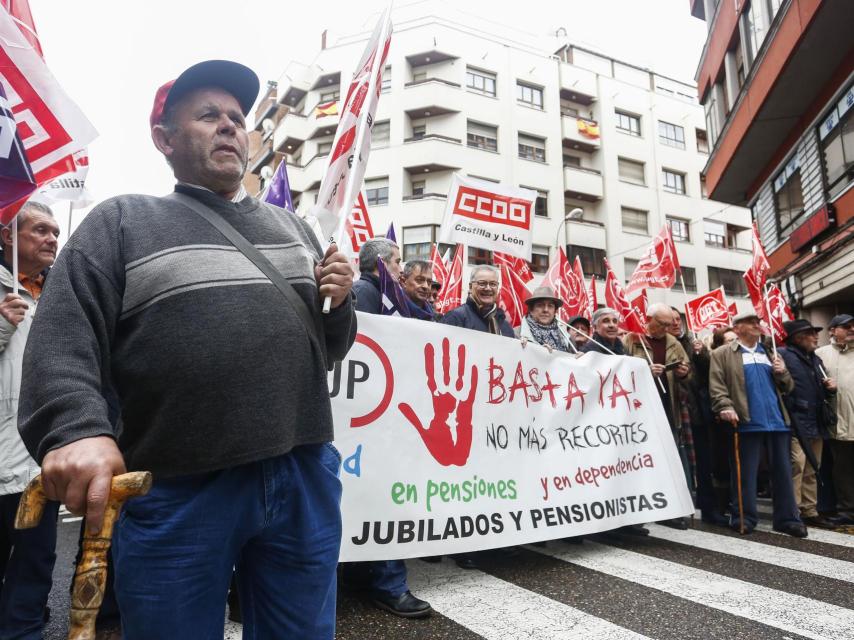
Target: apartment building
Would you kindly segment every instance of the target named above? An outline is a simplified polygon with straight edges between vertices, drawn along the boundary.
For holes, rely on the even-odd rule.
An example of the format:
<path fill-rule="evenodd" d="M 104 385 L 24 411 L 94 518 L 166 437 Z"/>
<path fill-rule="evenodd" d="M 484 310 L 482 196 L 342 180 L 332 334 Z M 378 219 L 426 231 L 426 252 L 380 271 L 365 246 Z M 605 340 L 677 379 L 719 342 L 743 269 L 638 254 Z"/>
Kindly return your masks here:
<path fill-rule="evenodd" d="M 696 99 L 696 87 L 553 37 L 524 42 L 512 29 L 490 25 L 489 33 L 453 16 L 411 14 L 404 7 L 394 14 L 394 33 L 373 133 L 372 148 L 363 187 L 375 232 L 381 235 L 393 220 L 405 259 L 428 257 L 445 209 L 447 192 L 454 172 L 538 191 L 533 232 L 533 270 L 543 275 L 558 246 L 564 246 L 571 260 L 579 255 L 586 275 L 596 274 L 601 284 L 605 276 L 603 258 L 608 257 L 618 276 L 627 278 L 652 238 L 666 223 L 673 230 L 689 294 L 722 286 L 742 306 L 749 305 L 741 275 L 749 263 L 749 210 L 707 199 L 701 173 L 709 152 L 703 111 Z M 248 189 L 257 191 L 278 161 L 286 161 L 297 213 L 306 215 L 314 203 L 338 121 L 337 115 L 322 115 L 315 107 L 341 99 L 364 47 L 368 33 L 323 45 L 312 64 L 291 63 L 276 83 L 272 83 L 257 112 Z M 674 291 L 650 291 L 650 299 L 681 306 L 685 299 L 678 284 Z M 469 247 L 467 265 L 490 261 L 489 252 Z"/>
<path fill-rule="evenodd" d="M 780 283 L 796 313 L 822 326 L 836 313 L 851 311 L 854 300 L 854 124 L 854 2 L 842 0 L 690 0 L 690 13 L 708 23 L 708 35 L 697 73 L 698 93 L 703 105 L 711 151 L 705 170 L 708 193 L 717 200 L 750 207 L 769 257 L 772 278 Z"/>

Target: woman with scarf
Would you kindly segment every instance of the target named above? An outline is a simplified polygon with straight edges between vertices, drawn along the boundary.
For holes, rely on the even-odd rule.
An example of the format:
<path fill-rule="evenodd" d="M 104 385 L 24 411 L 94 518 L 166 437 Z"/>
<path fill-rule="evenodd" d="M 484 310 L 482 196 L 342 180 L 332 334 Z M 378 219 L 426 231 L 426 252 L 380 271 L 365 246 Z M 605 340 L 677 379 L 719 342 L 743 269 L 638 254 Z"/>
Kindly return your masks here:
<path fill-rule="evenodd" d="M 537 288 L 531 296 L 525 300 L 529 312 L 522 321 L 518 334 L 523 344 L 532 341 L 545 347 L 551 352 L 555 350 L 572 353 L 576 353 L 565 329 L 561 327 L 556 317 L 557 311 L 564 303 L 555 296 L 552 287 L 542 286 Z"/>

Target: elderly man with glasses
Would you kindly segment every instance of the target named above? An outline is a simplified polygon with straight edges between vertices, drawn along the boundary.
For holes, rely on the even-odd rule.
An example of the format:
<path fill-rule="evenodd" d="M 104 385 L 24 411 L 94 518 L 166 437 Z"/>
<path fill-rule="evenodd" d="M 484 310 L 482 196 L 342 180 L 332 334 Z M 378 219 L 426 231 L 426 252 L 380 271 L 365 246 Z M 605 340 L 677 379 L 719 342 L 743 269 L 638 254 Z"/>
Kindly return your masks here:
<path fill-rule="evenodd" d="M 494 265 L 478 265 L 471 271 L 469 295 L 465 303 L 445 315 L 441 321 L 446 324 L 508 337 L 515 337 L 514 331 L 507 321 L 504 312 L 497 305 L 496 301 L 499 289 L 499 271 Z"/>

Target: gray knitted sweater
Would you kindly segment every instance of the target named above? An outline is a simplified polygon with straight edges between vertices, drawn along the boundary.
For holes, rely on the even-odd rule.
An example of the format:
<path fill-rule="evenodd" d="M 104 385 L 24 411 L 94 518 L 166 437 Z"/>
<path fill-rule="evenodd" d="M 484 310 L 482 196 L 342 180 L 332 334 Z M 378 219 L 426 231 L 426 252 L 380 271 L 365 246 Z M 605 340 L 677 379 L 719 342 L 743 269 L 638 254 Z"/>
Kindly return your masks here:
<path fill-rule="evenodd" d="M 103 435 L 116 436 L 129 470 L 149 470 L 162 477 L 210 471 L 282 455 L 298 445 L 330 441 L 333 430 L 326 371 L 328 362 L 344 358 L 356 335 L 356 319 L 351 299 L 321 319 L 320 354 L 312 345 L 303 323 L 274 286 L 212 226 L 177 201 L 132 194 L 107 200 L 89 214 L 57 259 L 44 292 L 25 352 L 18 427 L 30 452 L 40 462 L 48 451 L 82 438 Z M 310 227 L 294 215 L 248 197 L 234 204 L 212 193 L 179 185 L 176 190 L 191 195 L 219 212 L 252 243 L 256 245 L 287 278 L 317 317 L 320 305 L 312 267 L 322 254 Z M 122 415 L 115 430 L 109 425 L 108 402 L 117 395 Z"/>

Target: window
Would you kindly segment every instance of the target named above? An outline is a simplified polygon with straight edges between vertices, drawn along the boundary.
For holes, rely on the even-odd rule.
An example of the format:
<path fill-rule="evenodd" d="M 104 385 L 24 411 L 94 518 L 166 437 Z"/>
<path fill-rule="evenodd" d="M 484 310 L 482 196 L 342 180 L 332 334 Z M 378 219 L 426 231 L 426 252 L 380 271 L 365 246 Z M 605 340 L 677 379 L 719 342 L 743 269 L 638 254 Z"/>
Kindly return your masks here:
<path fill-rule="evenodd" d="M 854 115 L 854 85 L 851 85 L 821 124 L 819 130 L 819 136 L 822 153 L 823 167 L 829 196 L 833 198 L 844 190 L 854 178 Z"/>
<path fill-rule="evenodd" d="M 563 116 L 579 117 L 579 112 L 576 107 L 565 104 L 563 100 L 561 100 L 561 106 L 560 108 L 562 117 Z"/>
<path fill-rule="evenodd" d="M 535 203 L 535 215 L 539 217 L 548 217 L 548 192 L 537 189 L 535 189 L 538 194 Z M 527 187 L 520 185 L 523 188 L 533 189 L 532 187 Z"/>
<path fill-rule="evenodd" d="M 385 93 L 391 90 L 391 66 L 387 65 L 384 69 L 382 76 L 381 92 Z"/>
<path fill-rule="evenodd" d="M 422 197 L 425 191 L 426 184 L 426 180 L 411 181 L 411 189 L 413 197 Z"/>
<path fill-rule="evenodd" d="M 563 154 L 563 167 L 572 167 L 581 168 L 581 160 L 579 157 L 568 154 Z"/>
<path fill-rule="evenodd" d="M 628 283 L 638 264 L 639 264 L 639 260 L 636 259 L 624 258 L 624 262 L 625 282 Z"/>
<path fill-rule="evenodd" d="M 427 77 L 426 71 L 421 71 L 412 73 L 412 81 L 416 83 L 426 81 Z"/>
<path fill-rule="evenodd" d="M 790 229 L 799 218 L 804 208 L 799 162 L 796 155 L 787 164 L 774 180 L 774 199 L 780 232 Z"/>
<path fill-rule="evenodd" d="M 332 149 L 333 141 L 329 141 L 325 142 L 319 142 L 317 145 L 317 156 L 324 156 L 330 153 L 331 149 Z"/>
<path fill-rule="evenodd" d="M 709 198 L 708 197 L 708 193 L 706 184 L 706 180 L 705 176 L 701 174 L 700 177 L 701 193 L 701 197 L 705 199 Z"/>
<path fill-rule="evenodd" d="M 625 207 L 621 207 L 622 226 L 624 231 L 629 231 L 640 232 L 644 234 L 648 234 L 648 211 Z"/>
<path fill-rule="evenodd" d="M 587 276 L 594 275 L 602 279 L 606 277 L 604 262 L 606 255 L 604 250 L 574 245 L 567 245 L 566 250 L 567 256 L 571 265 L 574 261 L 576 256 L 580 259 L 583 271 Z"/>
<path fill-rule="evenodd" d="M 492 151 L 497 151 L 497 127 L 489 125 L 482 124 L 469 120 L 467 124 L 467 146 Z"/>
<path fill-rule="evenodd" d="M 617 119 L 616 126 L 618 131 L 640 137 L 640 117 L 619 111 L 615 111 L 616 119 Z"/>
<path fill-rule="evenodd" d="M 663 189 L 668 192 L 676 194 L 680 194 L 684 195 L 686 193 L 685 186 L 685 174 L 679 173 L 665 169 L 662 170 L 663 184 Z"/>
<path fill-rule="evenodd" d="M 746 284 L 742 276 L 742 271 L 740 271 L 708 266 L 709 290 L 713 290 L 723 285 L 725 294 L 735 296 L 747 296 Z"/>
<path fill-rule="evenodd" d="M 403 261 L 418 260 L 429 260 L 432 247 L 438 227 L 437 225 L 421 225 L 423 226 L 404 227 L 402 231 L 403 237 L 402 257 Z"/>
<path fill-rule="evenodd" d="M 389 145 L 390 133 L 390 121 L 385 121 L 383 122 L 376 122 L 371 131 L 371 147 L 385 147 Z"/>
<path fill-rule="evenodd" d="M 682 149 L 685 148 L 684 130 L 682 127 L 662 121 L 658 121 L 659 139 L 662 144 Z"/>
<path fill-rule="evenodd" d="M 697 144 L 697 152 L 704 154 L 709 154 L 709 147 L 707 135 L 705 131 L 700 129 L 695 129 L 695 132 Z"/>
<path fill-rule="evenodd" d="M 466 72 L 466 88 L 471 91 L 491 96 L 496 96 L 496 77 L 494 73 L 483 71 L 469 67 Z"/>
<path fill-rule="evenodd" d="M 667 217 L 666 222 L 675 241 L 690 242 L 690 221 L 678 218 Z"/>
<path fill-rule="evenodd" d="M 366 180 L 365 184 L 367 205 L 383 205 L 388 204 L 389 191 L 388 190 L 388 178 L 380 178 L 382 179 Z"/>
<path fill-rule="evenodd" d="M 762 26 L 761 5 L 761 0 L 754 2 L 745 2 L 741 14 L 741 37 L 742 35 L 745 50 L 746 66 L 749 68 L 753 63 L 765 36 L 765 31 Z"/>
<path fill-rule="evenodd" d="M 695 268 L 680 265 L 683 280 L 684 279 L 685 290 L 689 292 L 697 292 L 696 272 Z M 671 290 L 682 291 L 682 281 L 678 276 Z"/>
<path fill-rule="evenodd" d="M 493 264 L 492 253 L 491 251 L 473 247 L 468 247 L 468 264 L 471 266 L 485 264 Z"/>
<path fill-rule="evenodd" d="M 532 248 L 532 259 L 530 263 L 531 269 L 534 273 L 545 273 L 548 271 L 549 263 L 549 248 L 544 246 L 534 245 Z"/>
<path fill-rule="evenodd" d="M 422 122 L 417 124 L 413 123 L 412 128 L 412 140 L 418 140 L 423 139 L 426 135 L 426 123 Z"/>
<path fill-rule="evenodd" d="M 704 220 L 704 236 L 706 246 L 724 248 L 726 247 L 726 224 L 715 221 Z"/>
<path fill-rule="evenodd" d="M 340 89 L 337 87 L 330 89 L 328 88 L 324 91 L 320 93 L 319 99 L 319 103 L 323 104 L 334 101 L 338 101 L 340 98 Z"/>
<path fill-rule="evenodd" d="M 521 82 L 517 82 L 517 102 L 540 109 L 543 109 L 543 89 L 541 88 L 526 84 Z"/>
<path fill-rule="evenodd" d="M 645 186 L 644 163 L 622 158 L 618 158 L 618 171 L 620 180 L 634 184 Z"/>
<path fill-rule="evenodd" d="M 520 158 L 541 162 L 545 162 L 546 158 L 545 153 L 545 139 L 521 134 L 518 135 L 518 154 Z"/>

